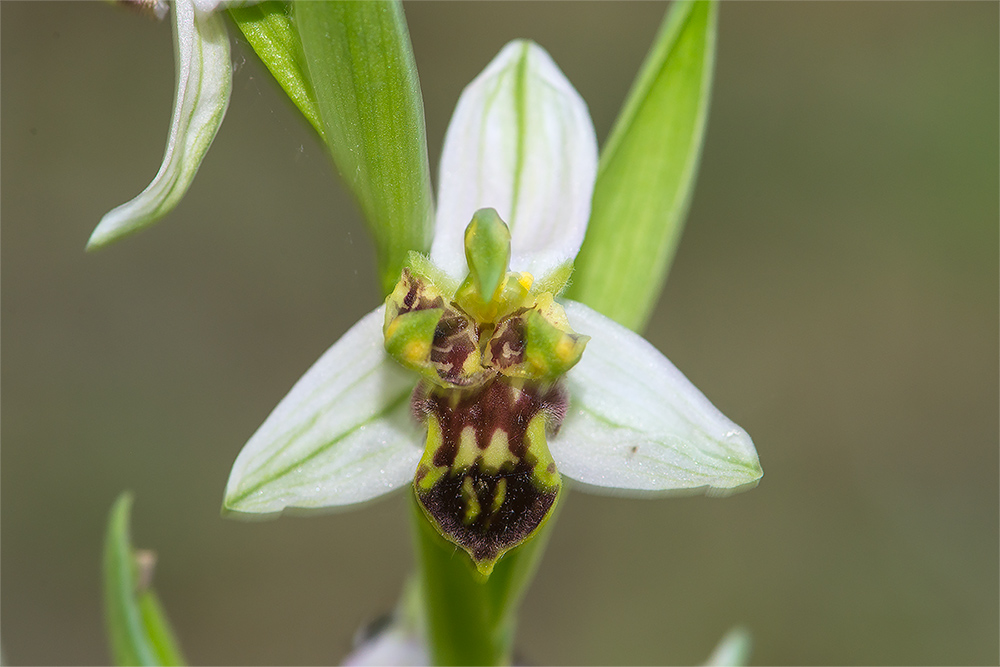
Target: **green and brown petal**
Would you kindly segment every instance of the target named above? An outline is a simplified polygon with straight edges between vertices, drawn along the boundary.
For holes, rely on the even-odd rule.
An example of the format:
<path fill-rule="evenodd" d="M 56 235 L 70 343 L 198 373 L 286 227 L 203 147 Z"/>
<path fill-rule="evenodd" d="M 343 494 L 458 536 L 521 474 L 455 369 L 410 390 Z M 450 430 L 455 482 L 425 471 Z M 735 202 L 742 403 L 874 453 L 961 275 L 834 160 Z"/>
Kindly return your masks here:
<path fill-rule="evenodd" d="M 566 411 L 567 397 L 562 385 L 515 380 L 499 376 L 482 387 L 471 390 L 447 390 L 422 381 L 411 398 L 414 413 L 428 425 L 427 445 L 414 479 L 415 495 L 427 516 L 443 536 L 467 551 L 480 571 L 487 575 L 502 555 L 531 537 L 551 514 L 561 487 L 561 479 L 548 449 L 546 438 L 557 430 Z"/>
<path fill-rule="evenodd" d="M 404 269 L 400 281 L 387 299 L 384 331 L 386 352 L 404 366 L 418 372 L 431 381 L 447 386 L 468 386 L 480 383 L 488 376 L 481 365 L 479 344 L 480 332 L 477 323 L 452 302 L 446 303 L 440 292 L 430 281 Z"/>

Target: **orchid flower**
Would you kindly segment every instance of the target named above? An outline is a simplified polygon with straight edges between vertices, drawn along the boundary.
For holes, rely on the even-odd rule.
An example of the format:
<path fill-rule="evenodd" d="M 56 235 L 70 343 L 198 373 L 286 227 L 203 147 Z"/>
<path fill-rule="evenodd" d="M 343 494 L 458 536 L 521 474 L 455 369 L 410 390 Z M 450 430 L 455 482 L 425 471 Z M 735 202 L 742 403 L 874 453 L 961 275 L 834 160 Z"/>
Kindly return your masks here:
<path fill-rule="evenodd" d="M 446 134 L 441 163 L 434 238 L 429 257 L 414 253 L 389 298 L 348 330 L 294 386 L 238 454 L 225 490 L 225 510 L 266 515 L 289 509 L 319 509 L 358 504 L 411 484 L 427 518 L 443 536 L 469 553 L 481 573 L 488 574 L 503 553 L 530 538 L 547 519 L 566 477 L 588 490 L 651 496 L 696 489 L 724 493 L 755 485 L 762 473 L 750 436 L 721 413 L 660 352 L 636 334 L 581 303 L 559 299 L 586 231 L 597 166 L 597 140 L 585 103 L 542 47 L 527 41 L 510 42 L 462 94 Z"/>
<path fill-rule="evenodd" d="M 171 211 L 187 191 L 221 124 L 228 106 L 232 85 L 232 68 L 228 35 L 222 15 L 217 10 L 221 0 L 174 0 L 173 36 L 175 49 L 176 89 L 170 129 L 161 167 L 149 185 L 136 197 L 105 214 L 92 233 L 87 245 L 88 250 L 99 248 L 155 222 Z M 161 19 L 165 17 L 167 10 L 166 2 L 155 0 L 150 4 L 152 12 Z"/>

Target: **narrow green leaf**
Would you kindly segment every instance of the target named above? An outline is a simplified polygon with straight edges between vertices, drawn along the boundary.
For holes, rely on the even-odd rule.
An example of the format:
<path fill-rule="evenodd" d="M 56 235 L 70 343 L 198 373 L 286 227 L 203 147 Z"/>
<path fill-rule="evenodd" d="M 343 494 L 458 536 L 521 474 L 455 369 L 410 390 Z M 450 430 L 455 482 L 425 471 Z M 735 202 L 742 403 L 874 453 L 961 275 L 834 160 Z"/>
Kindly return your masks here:
<path fill-rule="evenodd" d="M 488 579 L 479 574 L 470 558 L 441 536 L 428 521 L 414 498 L 412 502 L 414 529 L 428 642 L 433 665 L 510 665 L 512 648 L 516 627 L 516 612 L 545 550 L 550 529 L 554 525 L 558 504 L 550 518 L 529 541 L 505 554 L 497 563 Z"/>
<path fill-rule="evenodd" d="M 110 513 L 105 541 L 103 561 L 105 617 L 114 662 L 119 665 L 183 665 L 184 661 L 172 630 L 156 594 L 150 587 L 153 562 L 149 560 L 150 552 L 135 552 L 131 545 L 129 526 L 132 497 L 130 493 L 124 493 L 119 496 Z"/>
<path fill-rule="evenodd" d="M 308 77 L 297 30 L 291 18 L 289 5 L 279 0 L 269 0 L 258 4 L 229 8 L 229 14 L 258 56 L 288 96 L 323 139 L 325 131 Z"/>
<path fill-rule="evenodd" d="M 294 12 L 309 75 L 325 131 L 325 139 L 341 175 L 356 196 L 374 236 L 383 293 L 388 294 L 398 280 L 409 251 L 427 252 L 432 234 L 432 201 L 422 102 L 416 68 L 401 3 L 371 0 L 363 2 L 297 1 Z"/>
<path fill-rule="evenodd" d="M 657 299 L 675 252 L 694 186 L 707 117 L 714 58 L 718 7 L 716 2 L 680 0 L 670 8 L 654 44 L 643 65 L 601 155 L 587 235 L 575 264 L 574 281 L 566 296 L 578 300 L 635 331 L 643 328 Z"/>

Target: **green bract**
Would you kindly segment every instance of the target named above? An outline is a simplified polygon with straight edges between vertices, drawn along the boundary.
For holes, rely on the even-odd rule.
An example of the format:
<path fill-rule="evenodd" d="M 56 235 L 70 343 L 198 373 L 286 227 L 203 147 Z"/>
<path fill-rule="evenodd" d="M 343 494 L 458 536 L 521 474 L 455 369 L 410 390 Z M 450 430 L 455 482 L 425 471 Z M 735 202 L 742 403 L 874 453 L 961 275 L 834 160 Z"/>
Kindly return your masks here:
<path fill-rule="evenodd" d="M 642 330 L 659 294 L 678 243 L 693 189 L 707 119 L 713 67 L 718 4 L 680 0 L 672 4 L 602 152 L 594 193 L 590 229 L 577 261 L 578 274 L 567 295 L 587 304 L 633 330 Z"/>
<path fill-rule="evenodd" d="M 456 310 L 499 331 L 504 311 L 503 285 L 529 292 L 560 291 L 586 231 L 597 164 L 596 138 L 584 103 L 544 50 L 529 41 L 509 43 L 463 93 L 448 129 L 443 152 L 434 239 L 429 261 L 414 255 L 388 307 L 381 306 L 360 321 L 305 374 L 237 456 L 226 490 L 224 508 L 234 512 L 275 513 L 287 509 L 337 506 L 360 502 L 414 482 L 419 497 L 422 479 L 449 474 L 424 452 L 424 477 L 419 474 L 423 436 L 409 413 L 411 403 L 427 417 L 428 440 L 441 441 L 433 431 L 459 412 L 476 408 L 468 393 L 448 394 L 443 388 L 479 386 L 489 348 L 479 335 L 462 339 L 458 325 L 445 331 L 465 346 L 459 363 L 433 356 L 443 320 Z M 753 485 L 762 475 L 757 456 L 748 434 L 723 416 L 668 360 L 636 334 L 582 304 L 565 300 L 551 303 L 564 313 L 565 323 L 541 307 L 538 320 L 528 316 L 520 342 L 544 351 L 538 363 L 552 369 L 532 397 L 566 411 L 559 432 L 545 434 L 550 422 L 525 420 L 524 439 L 544 437 L 557 472 L 545 479 L 543 469 L 530 471 L 537 488 L 552 488 L 560 474 L 592 488 L 630 494 L 660 494 L 683 489 L 728 491 Z M 495 268 L 504 263 L 500 229 L 466 243 L 468 222 L 485 207 L 510 224 L 510 273 L 497 281 Z M 466 498 L 457 522 L 472 525 L 500 495 L 494 483 L 483 496 L 456 476 L 454 493 Z M 570 328 L 592 337 L 578 362 L 566 372 L 552 361 L 552 347 Z M 499 470 L 512 463 L 493 430 L 459 453 Z M 411 287 L 427 308 L 408 321 L 398 319 Z M 467 249 L 476 268 L 464 298 L 461 287 L 468 276 Z M 539 371 L 527 369 L 518 380 L 539 381 Z M 567 403 L 545 391 L 566 391 Z M 510 400 L 515 384 L 495 400 Z M 493 283 L 495 302 L 483 299 Z M 420 377 L 423 389 L 409 397 Z M 492 214 L 480 213 L 476 220 L 492 220 Z"/>

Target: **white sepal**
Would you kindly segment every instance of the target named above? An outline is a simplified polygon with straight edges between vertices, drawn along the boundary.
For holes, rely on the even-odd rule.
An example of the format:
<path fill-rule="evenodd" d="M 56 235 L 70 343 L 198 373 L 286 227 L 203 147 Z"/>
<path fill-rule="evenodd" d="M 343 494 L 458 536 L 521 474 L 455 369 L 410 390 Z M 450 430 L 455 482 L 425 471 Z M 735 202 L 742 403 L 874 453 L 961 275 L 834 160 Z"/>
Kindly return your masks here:
<path fill-rule="evenodd" d="M 722 638 L 705 663 L 706 667 L 739 667 L 748 665 L 752 643 L 750 633 L 744 628 L 739 626 L 732 629 Z"/>
<path fill-rule="evenodd" d="M 565 311 L 572 328 L 592 337 L 581 360 L 567 375 L 570 397 L 570 407 L 558 435 L 550 441 L 550 450 L 561 473 L 595 490 L 628 495 L 655 495 L 682 489 L 706 489 L 726 492 L 754 485 L 763 474 L 750 435 L 723 415 L 670 361 L 640 336 L 580 303 L 564 301 Z"/>
<path fill-rule="evenodd" d="M 511 271 L 528 271 L 538 278 L 576 256 L 586 231 L 597 166 L 597 140 L 587 106 L 544 49 L 531 42 L 518 39 L 506 45 L 481 74 L 468 85 L 461 96 L 446 133 L 441 162 L 435 236 L 430 258 L 458 281 L 465 277 L 464 231 L 478 208 L 494 207 L 511 229 Z"/>
<path fill-rule="evenodd" d="M 411 482 L 422 451 L 422 435 L 410 413 L 409 396 L 414 385 L 413 376 L 385 354 L 382 335 L 384 312 L 383 305 L 360 320 L 308 370 L 245 445 L 235 462 L 225 492 L 224 509 L 249 513 L 275 513 L 287 508 L 321 508 L 360 503 L 382 495 Z"/>
<path fill-rule="evenodd" d="M 161 167 L 151 183 L 135 198 L 105 214 L 88 241 L 87 249 L 101 247 L 160 219 L 176 206 L 190 185 L 222 122 L 229 101 L 232 84 L 232 69 L 228 36 L 222 14 L 198 11 L 191 0 L 178 0 L 174 4 L 174 33 L 177 82 L 171 126 Z"/>
<path fill-rule="evenodd" d="M 432 664 L 426 645 L 419 634 L 394 624 L 387 629 L 356 647 L 352 651 L 340 664 L 344 667 L 371 667 L 392 666 L 399 667 L 408 666 L 419 667 Z"/>

